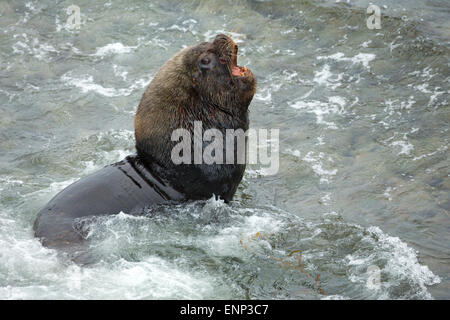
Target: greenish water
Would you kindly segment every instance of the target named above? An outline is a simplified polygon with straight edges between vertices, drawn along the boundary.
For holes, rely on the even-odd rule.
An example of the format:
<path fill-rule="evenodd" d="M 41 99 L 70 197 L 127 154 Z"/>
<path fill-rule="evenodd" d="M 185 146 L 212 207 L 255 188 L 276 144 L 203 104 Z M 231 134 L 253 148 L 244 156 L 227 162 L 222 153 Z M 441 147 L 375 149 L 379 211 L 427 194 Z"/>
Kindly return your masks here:
<path fill-rule="evenodd" d="M 366 25 L 368 1 L 98 1 L 76 1 L 81 13 L 81 28 L 72 30 L 65 27 L 70 1 L 0 1 L 0 299 L 162 299 L 166 298 L 209 299 L 450 299 L 449 101 L 450 6 L 448 1 L 376 1 L 382 10 L 381 30 L 369 30 Z M 86 221 L 94 263 L 84 268 L 42 246 L 31 234 L 35 215 L 56 193 L 79 178 L 134 152 L 133 116 L 142 93 L 160 66 L 182 47 L 210 39 L 220 32 L 226 32 L 240 45 L 238 63 L 250 67 L 258 79 L 258 91 L 250 107 L 251 128 L 280 128 L 280 169 L 277 175 L 267 176 L 259 166 L 249 166 L 231 206 L 212 200 L 177 206 L 161 206 L 149 209 L 146 216 L 119 215 Z M 367 285 L 371 265 L 380 270 L 380 284 L 375 288 Z M 298 269 L 298 254 L 301 249 L 303 273 Z M 313 279 L 319 273 L 322 293 Z"/>

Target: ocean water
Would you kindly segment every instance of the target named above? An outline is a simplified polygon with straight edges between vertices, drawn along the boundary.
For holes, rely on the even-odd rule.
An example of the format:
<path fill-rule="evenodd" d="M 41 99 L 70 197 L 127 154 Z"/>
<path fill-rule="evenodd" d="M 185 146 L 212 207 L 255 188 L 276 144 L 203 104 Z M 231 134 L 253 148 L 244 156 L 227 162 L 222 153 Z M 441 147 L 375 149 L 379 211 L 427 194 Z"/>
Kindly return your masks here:
<path fill-rule="evenodd" d="M 67 28 L 69 1 L 0 1 L 0 299 L 450 299 L 450 179 L 449 175 L 450 5 L 446 0 L 371 1 L 381 8 L 381 28 L 371 30 L 366 25 L 368 0 L 317 1 L 76 1 L 81 17 L 79 29 Z M 251 128 L 280 129 L 279 151 L 280 163 L 278 174 L 268 176 L 260 165 L 250 165 L 231 205 L 213 199 L 180 205 L 151 207 L 141 216 L 119 215 L 86 219 L 83 223 L 92 263 L 82 267 L 63 254 L 43 247 L 33 236 L 32 225 L 38 210 L 68 184 L 134 152 L 133 116 L 142 94 L 161 64 L 183 47 L 210 39 L 225 31 L 240 45 L 238 63 L 251 68 L 258 80 L 258 90 L 250 107 Z"/>

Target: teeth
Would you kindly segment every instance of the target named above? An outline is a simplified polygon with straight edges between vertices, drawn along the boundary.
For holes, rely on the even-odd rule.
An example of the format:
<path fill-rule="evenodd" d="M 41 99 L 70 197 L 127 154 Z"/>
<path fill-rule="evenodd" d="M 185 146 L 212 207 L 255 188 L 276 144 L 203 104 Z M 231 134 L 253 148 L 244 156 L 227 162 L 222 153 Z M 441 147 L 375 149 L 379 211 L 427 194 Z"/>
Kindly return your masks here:
<path fill-rule="evenodd" d="M 249 70 L 245 67 L 235 66 L 233 67 L 232 68 L 232 72 L 233 76 L 239 76 L 243 77 L 247 76 L 246 72 Z"/>

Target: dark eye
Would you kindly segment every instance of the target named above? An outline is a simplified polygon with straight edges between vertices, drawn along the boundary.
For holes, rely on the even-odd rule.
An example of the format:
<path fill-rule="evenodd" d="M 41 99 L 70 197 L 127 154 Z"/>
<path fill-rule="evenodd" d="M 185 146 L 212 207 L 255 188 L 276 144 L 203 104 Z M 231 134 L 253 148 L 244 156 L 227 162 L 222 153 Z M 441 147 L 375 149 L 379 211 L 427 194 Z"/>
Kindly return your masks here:
<path fill-rule="evenodd" d="M 203 70 L 210 70 L 214 67 L 214 63 L 211 62 L 213 62 L 210 57 L 205 56 L 200 60 L 199 67 Z"/>
<path fill-rule="evenodd" d="M 220 58 L 218 59 L 221 64 L 225 64 L 227 62 L 226 59 L 222 58 Z"/>

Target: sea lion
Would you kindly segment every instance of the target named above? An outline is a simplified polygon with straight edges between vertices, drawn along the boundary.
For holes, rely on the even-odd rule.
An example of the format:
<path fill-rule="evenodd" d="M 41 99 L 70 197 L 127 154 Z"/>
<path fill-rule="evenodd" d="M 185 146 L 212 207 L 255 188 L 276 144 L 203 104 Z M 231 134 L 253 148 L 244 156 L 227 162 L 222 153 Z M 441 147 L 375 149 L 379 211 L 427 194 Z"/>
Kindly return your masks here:
<path fill-rule="evenodd" d="M 45 246 L 53 248 L 66 248 L 83 241 L 83 236 L 77 228 L 76 223 L 79 219 L 91 216 L 116 214 L 122 211 L 131 214 L 138 212 L 148 206 L 160 203 L 202 199 L 207 199 L 214 195 L 227 201 L 231 200 L 244 174 L 245 164 L 235 162 L 230 164 L 207 163 L 175 164 L 171 158 L 171 151 L 177 142 L 172 140 L 172 133 L 175 129 L 184 128 L 194 135 L 194 122 L 201 121 L 202 129 L 217 129 L 224 134 L 227 129 L 248 130 L 248 108 L 256 89 L 256 81 L 251 70 L 237 65 L 237 57 L 238 47 L 230 37 L 219 33 L 212 42 L 204 42 L 184 49 L 177 53 L 162 66 L 143 94 L 134 119 L 136 146 L 137 153 L 79 180 L 58 193 L 38 214 L 33 227 L 35 234 Z M 203 143 L 201 147 L 203 151 L 207 144 Z"/>

